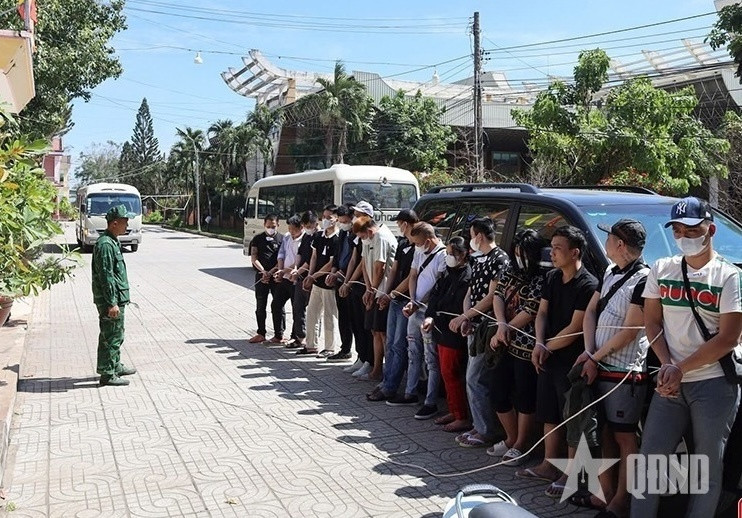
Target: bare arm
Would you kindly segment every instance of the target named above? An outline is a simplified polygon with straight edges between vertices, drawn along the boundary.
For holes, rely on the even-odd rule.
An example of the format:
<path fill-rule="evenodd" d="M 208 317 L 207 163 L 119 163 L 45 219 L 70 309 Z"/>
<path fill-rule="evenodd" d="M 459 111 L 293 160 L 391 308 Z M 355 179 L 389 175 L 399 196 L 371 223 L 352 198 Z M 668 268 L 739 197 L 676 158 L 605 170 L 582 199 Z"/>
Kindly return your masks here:
<path fill-rule="evenodd" d="M 646 333 L 653 350 L 662 364 L 671 363 L 669 351 L 663 332 L 663 324 L 662 307 L 660 299 L 656 298 L 646 298 L 644 308 L 644 317 Z"/>
<path fill-rule="evenodd" d="M 585 350 L 589 353 L 594 353 L 596 348 L 595 339 L 595 333 L 597 325 L 597 307 L 600 297 L 600 293 L 596 291 L 593 295 L 584 314 L 583 326 L 584 334 L 584 340 Z"/>

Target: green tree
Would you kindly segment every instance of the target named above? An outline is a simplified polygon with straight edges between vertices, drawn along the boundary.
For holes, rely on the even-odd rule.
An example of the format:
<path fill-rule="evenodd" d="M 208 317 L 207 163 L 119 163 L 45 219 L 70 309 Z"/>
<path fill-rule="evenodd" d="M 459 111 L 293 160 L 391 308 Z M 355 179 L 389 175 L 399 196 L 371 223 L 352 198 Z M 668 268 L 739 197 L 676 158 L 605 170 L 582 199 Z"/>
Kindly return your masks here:
<path fill-rule="evenodd" d="M 80 153 L 78 161 L 79 165 L 75 172 L 75 177 L 81 185 L 85 185 L 102 181 L 109 181 L 114 182 L 118 181 L 120 173 L 119 164 L 122 151 L 122 146 L 115 142 L 109 140 L 103 144 L 97 143 L 92 144 L 84 151 Z"/>
<path fill-rule="evenodd" d="M 513 109 L 514 120 L 529 131 L 529 147 L 534 159 L 531 169 L 546 184 L 580 183 L 589 184 L 600 182 L 611 184 L 630 181 L 670 194 L 686 193 L 691 185 L 700 185 L 702 177 L 726 175 L 725 157 L 729 146 L 727 141 L 714 135 L 693 116 L 698 102 L 692 86 L 672 92 L 655 88 L 646 76 L 632 79 L 612 89 L 604 99 L 596 101 L 595 96 L 605 82 L 609 61 L 604 51 L 597 49 L 581 53 L 574 74 L 574 83 L 569 85 L 561 82 L 552 83 L 547 90 L 539 94 L 531 110 Z"/>
<path fill-rule="evenodd" d="M 164 159 L 159 149 L 159 143 L 154 133 L 153 123 L 148 104 L 145 97 L 138 110 L 132 137 L 129 142 L 125 143 L 122 152 L 122 166 L 131 171 L 127 174 L 122 170 L 122 177 L 127 177 L 132 181 L 127 181 L 137 187 L 142 193 L 159 194 L 164 184 Z"/>
<path fill-rule="evenodd" d="M 719 16 L 713 27 L 713 28 L 707 39 L 711 47 L 715 50 L 726 46 L 730 56 L 737 65 L 736 75 L 742 80 L 742 5 L 735 3 L 722 8 L 719 12 Z"/>
<path fill-rule="evenodd" d="M 448 145 L 453 142 L 455 137 L 451 128 L 440 123 L 441 110 L 432 99 L 425 99 L 419 90 L 414 97 L 408 100 L 403 91 L 399 91 L 392 97 L 382 97 L 372 123 L 379 160 L 386 165 L 402 167 L 421 172 L 428 172 L 446 167 L 445 155 Z"/>
<path fill-rule="evenodd" d="M 742 186 L 742 117 L 738 114 L 734 112 L 726 112 L 723 124 L 720 130 L 720 134 L 730 142 L 730 149 L 727 162 L 729 170 L 729 178 L 724 189 L 720 189 L 719 198 L 719 203 L 720 207 L 728 212 L 739 221 L 742 220 Z"/>
<path fill-rule="evenodd" d="M 275 132 L 277 126 L 281 124 L 282 118 L 282 109 L 276 109 L 273 110 L 262 104 L 257 106 L 253 112 L 248 115 L 247 119 L 247 123 L 252 131 L 251 142 L 260 154 L 263 162 L 263 170 L 262 177 L 265 178 L 267 174 L 268 163 L 273 164 L 275 160 L 272 134 Z"/>
<path fill-rule="evenodd" d="M 77 99 L 89 100 L 91 90 L 107 79 L 120 76 L 122 68 L 110 41 L 115 34 L 125 29 L 124 0 L 113 0 L 105 3 L 94 0 L 45 0 L 38 5 L 38 21 L 35 27 L 36 51 L 34 55 L 35 96 L 21 114 L 20 121 L 21 132 L 36 137 L 49 137 L 70 128 L 69 102 Z M 12 7 L 18 4 L 17 0 L 1 0 L 0 11 L 5 13 L 0 19 L 3 28 L 21 29 L 24 24 Z"/>

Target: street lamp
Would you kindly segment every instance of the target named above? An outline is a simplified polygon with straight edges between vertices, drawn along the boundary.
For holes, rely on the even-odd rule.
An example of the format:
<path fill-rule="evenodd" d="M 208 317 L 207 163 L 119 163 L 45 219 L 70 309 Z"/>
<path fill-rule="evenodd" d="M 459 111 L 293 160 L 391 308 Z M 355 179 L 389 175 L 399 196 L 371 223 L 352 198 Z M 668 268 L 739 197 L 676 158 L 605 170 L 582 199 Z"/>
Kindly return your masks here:
<path fill-rule="evenodd" d="M 198 151 L 195 140 L 186 132 L 181 130 L 180 131 L 181 134 L 189 139 L 193 145 L 194 151 L 194 171 L 196 186 L 196 210 L 197 230 L 201 233 L 201 224 L 200 201 L 200 177 L 199 166 Z"/>

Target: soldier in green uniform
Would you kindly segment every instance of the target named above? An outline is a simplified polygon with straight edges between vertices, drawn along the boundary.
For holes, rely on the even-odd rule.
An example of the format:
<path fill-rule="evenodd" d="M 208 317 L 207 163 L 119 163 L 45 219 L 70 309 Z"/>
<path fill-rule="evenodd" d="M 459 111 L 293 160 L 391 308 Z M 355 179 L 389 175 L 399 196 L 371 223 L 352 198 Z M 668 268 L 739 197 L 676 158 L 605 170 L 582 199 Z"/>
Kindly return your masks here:
<path fill-rule="evenodd" d="M 125 233 L 129 216 L 127 209 L 123 204 L 110 209 L 106 215 L 107 229 L 100 237 L 94 247 L 92 262 L 92 285 L 94 301 L 98 311 L 100 332 L 97 355 L 97 371 L 101 376 L 99 385 L 123 386 L 128 385 L 129 381 L 120 377 L 136 373 L 136 369 L 124 366 L 120 361 L 120 348 L 124 340 L 124 326 L 125 306 L 130 302 L 128 278 L 121 246 L 117 237 Z"/>

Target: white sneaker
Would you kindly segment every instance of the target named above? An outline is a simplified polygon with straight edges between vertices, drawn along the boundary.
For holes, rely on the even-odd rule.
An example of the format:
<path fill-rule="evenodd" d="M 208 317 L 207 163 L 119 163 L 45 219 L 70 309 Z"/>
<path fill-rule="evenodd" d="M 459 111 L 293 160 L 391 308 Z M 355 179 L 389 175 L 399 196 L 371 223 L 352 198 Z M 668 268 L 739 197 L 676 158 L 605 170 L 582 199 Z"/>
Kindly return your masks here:
<path fill-rule="evenodd" d="M 365 362 L 359 369 L 352 373 L 352 376 L 355 378 L 362 376 L 371 372 L 372 368 L 371 364 L 369 362 Z"/>
<path fill-rule="evenodd" d="M 357 359 L 353 364 L 346 367 L 342 369 L 344 373 L 345 372 L 354 372 L 362 367 L 363 363 L 360 359 Z"/>
<path fill-rule="evenodd" d="M 486 452 L 488 455 L 496 457 L 502 457 L 505 453 L 509 451 L 510 449 L 506 444 L 504 440 L 501 441 L 488 448 Z"/>

